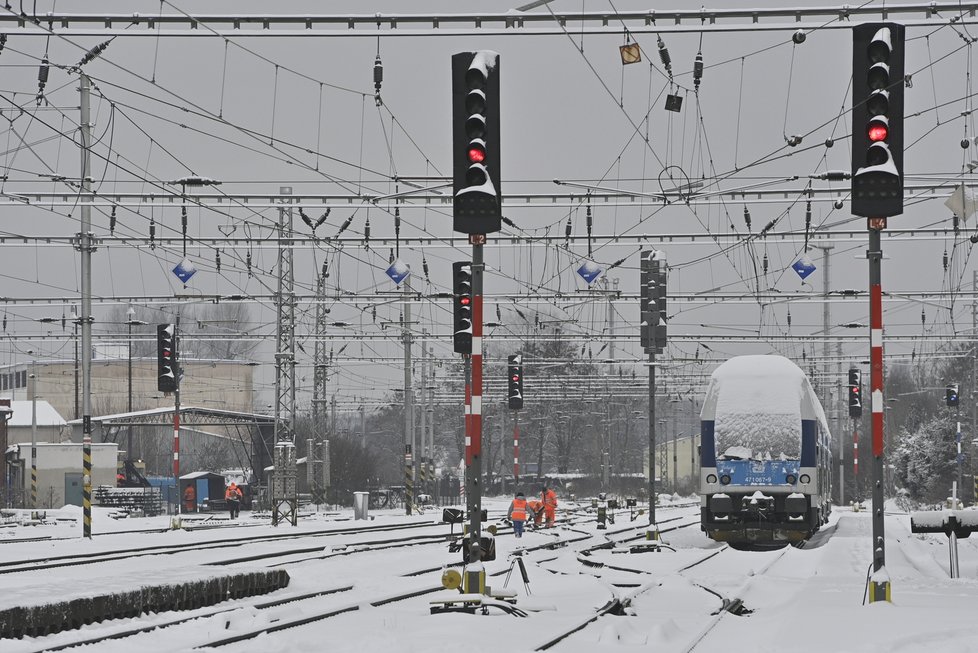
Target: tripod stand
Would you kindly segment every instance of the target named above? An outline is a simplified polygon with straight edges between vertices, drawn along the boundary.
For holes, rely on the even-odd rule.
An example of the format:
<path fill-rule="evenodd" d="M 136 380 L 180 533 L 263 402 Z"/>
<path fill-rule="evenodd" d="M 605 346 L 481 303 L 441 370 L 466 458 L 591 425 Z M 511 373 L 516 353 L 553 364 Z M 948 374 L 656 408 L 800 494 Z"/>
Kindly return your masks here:
<path fill-rule="evenodd" d="M 509 581 L 515 567 L 518 566 L 526 594 L 529 595 L 532 593 L 529 586 L 529 580 L 526 568 L 525 567 L 521 553 L 511 554 L 511 563 L 504 582 L 504 588 L 508 588 Z"/>

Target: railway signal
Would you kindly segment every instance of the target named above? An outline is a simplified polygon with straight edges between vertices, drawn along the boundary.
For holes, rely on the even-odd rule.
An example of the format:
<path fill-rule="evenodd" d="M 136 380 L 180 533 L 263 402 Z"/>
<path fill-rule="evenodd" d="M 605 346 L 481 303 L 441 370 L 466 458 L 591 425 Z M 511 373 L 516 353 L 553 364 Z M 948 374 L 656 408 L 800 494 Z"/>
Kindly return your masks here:
<path fill-rule="evenodd" d="M 172 324 L 161 324 L 157 326 L 158 346 L 158 391 L 166 393 L 174 393 L 177 388 L 177 355 L 176 326 Z"/>
<path fill-rule="evenodd" d="M 949 407 L 955 407 L 959 406 L 959 401 L 958 384 L 948 384 L 946 387 L 945 397 L 946 405 Z"/>
<path fill-rule="evenodd" d="M 862 414 L 861 387 L 861 371 L 852 367 L 848 373 L 848 398 L 849 416 L 853 419 L 859 419 Z"/>
<path fill-rule="evenodd" d="M 453 313 L 454 319 L 453 336 L 454 352 L 464 354 L 472 354 L 473 325 L 472 318 L 472 265 L 470 261 L 453 262 Z"/>
<path fill-rule="evenodd" d="M 853 26 L 852 176 L 852 214 L 873 218 L 882 218 L 902 214 L 903 208 L 904 35 L 904 26 L 894 23 L 870 23 Z"/>
<path fill-rule="evenodd" d="M 515 410 L 523 409 L 523 379 L 522 354 L 508 356 L 508 408 Z"/>
<path fill-rule="evenodd" d="M 501 225 L 499 55 L 493 51 L 456 53 L 452 58 L 453 100 L 453 155 L 454 231 L 470 234 L 486 234 L 500 231 Z"/>
<path fill-rule="evenodd" d="M 644 351 L 649 352 L 653 347 L 659 354 L 664 350 L 667 339 L 666 312 L 666 270 L 660 252 L 653 251 L 643 252 L 640 271 L 640 314 L 641 318 L 640 333 L 640 342 Z"/>

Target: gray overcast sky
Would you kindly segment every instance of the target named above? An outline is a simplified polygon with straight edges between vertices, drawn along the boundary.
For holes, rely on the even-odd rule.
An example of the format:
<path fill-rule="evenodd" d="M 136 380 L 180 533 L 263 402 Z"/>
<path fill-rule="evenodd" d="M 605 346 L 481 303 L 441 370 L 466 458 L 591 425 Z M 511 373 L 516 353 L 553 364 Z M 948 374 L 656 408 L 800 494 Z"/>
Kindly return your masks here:
<path fill-rule="evenodd" d="M 645 61 L 623 68 L 617 51 L 623 36 L 581 35 L 568 23 L 567 33 L 550 36 L 406 36 L 245 38 L 156 37 L 144 27 L 116 40 L 86 71 L 95 79 L 95 184 L 101 190 L 160 192 L 159 182 L 193 173 L 222 180 L 224 192 L 276 193 L 283 184 L 302 192 L 384 194 L 396 190 L 389 175 L 434 176 L 450 174 L 450 56 L 459 50 L 492 49 L 501 55 L 503 192 L 555 192 L 554 177 L 651 193 L 680 181 L 728 176 L 722 188 L 849 167 L 850 31 L 821 29 L 795 47 L 789 31 L 664 34 L 684 110 L 679 115 L 662 109 L 669 85 L 656 52 L 655 34 L 635 34 Z M 37 175 L 78 176 L 77 79 L 54 67 L 45 91 L 55 109 L 34 112 L 38 61 L 46 52 L 56 65 L 73 65 L 100 37 L 21 36 L 12 31 L 0 59 L 4 116 L 17 116 L 4 130 L 4 192 L 72 190 Z M 907 70 L 915 75 L 906 95 L 907 182 L 940 172 L 953 180 L 977 152 L 958 143 L 976 134 L 969 110 L 971 49 L 961 37 L 966 28 L 935 20 L 933 26 L 908 29 Z M 221 275 L 214 268 L 214 247 L 191 241 L 187 252 L 200 271 L 185 291 L 169 271 L 182 257 L 179 247 L 102 246 L 94 256 L 95 295 L 270 293 L 274 290 L 275 249 L 252 246 L 252 276 L 245 269 L 248 247 L 223 248 Z M 803 285 L 791 268 L 803 245 L 771 237 L 724 250 L 709 240 L 652 244 L 666 251 L 671 268 L 669 292 L 822 291 L 820 251 L 810 252 L 820 269 Z M 587 288 L 574 271 L 588 253 L 584 241 L 566 248 L 542 245 L 533 236 L 562 235 L 569 217 L 575 234 L 585 233 L 584 202 L 578 207 L 515 208 L 505 211 L 528 238 L 522 245 L 487 247 L 487 294 L 574 292 Z M 348 209 L 336 208 L 318 234 L 330 236 L 352 215 L 348 234 L 361 234 L 370 217 L 372 248 L 324 246 L 296 251 L 296 290 L 307 294 L 324 259 L 331 263 L 330 291 L 365 294 L 395 290 L 385 275 L 394 223 L 387 204 L 369 207 L 354 199 Z M 973 265 L 967 231 L 937 239 L 885 240 L 884 290 L 970 290 Z M 821 305 L 809 303 L 790 304 L 692 306 L 671 302 L 673 334 L 810 333 L 821 331 Z M 716 206 L 593 206 L 595 235 L 691 233 L 723 235 L 744 232 L 743 199 Z M 0 247 L 3 297 L 77 296 L 78 255 L 66 247 L 13 245 Z M 402 249 L 401 256 L 413 269 L 415 290 L 447 292 L 451 262 L 469 254 L 438 240 L 452 235 L 449 208 L 403 207 L 403 237 L 425 236 L 431 243 Z M 949 301 L 887 304 L 885 318 L 889 334 L 920 334 L 922 306 L 930 334 L 970 328 L 970 301 Z M 332 14 L 505 12 L 511 2 L 289 3 L 275 12 Z M 190 237 L 242 234 L 268 239 L 276 211 L 227 205 L 220 211 L 190 208 Z M 592 336 L 594 353 L 604 344 L 607 304 L 598 297 L 520 306 L 525 314 L 565 320 L 565 331 Z M 379 397 L 400 383 L 399 363 L 348 362 L 334 379 L 341 398 Z M 78 231 L 78 209 L 49 207 L 9 208 L 0 227 L 5 234 L 68 235 Z M 179 232 L 180 206 L 118 210 L 117 234 L 147 237 L 151 219 L 162 236 Z M 398 305 L 378 306 L 376 325 L 367 306 L 348 293 L 332 306 L 331 319 L 351 321 L 356 333 L 392 335 L 381 323 L 398 320 Z M 831 288 L 867 288 L 862 239 L 834 242 Z M 628 293 L 637 291 L 639 243 L 598 239 L 592 257 L 601 265 L 627 259 L 612 275 Z M 748 201 L 754 231 L 786 212 L 776 230 L 803 228 L 805 205 L 794 193 L 776 203 Z M 37 2 L 37 11 L 159 13 L 159 2 Z M 950 212 L 936 199 L 915 203 L 890 226 L 950 228 Z M 163 13 L 262 13 L 268 2 L 165 2 Z M 820 344 L 710 344 L 716 358 L 744 351 L 821 354 Z M 593 2 L 552 2 L 555 11 L 665 10 L 683 3 Z M 7 305 L 9 332 L 38 333 L 37 317 L 59 313 L 61 307 Z M 443 299 L 416 307 L 417 328 L 447 336 L 451 317 Z M 864 220 L 821 201 L 813 206 L 812 225 L 864 229 Z M 345 350 L 354 356 L 400 357 L 398 342 L 359 340 Z M 615 302 L 617 332 L 637 335 L 638 302 Z M 492 300 L 486 310 L 492 320 L 498 303 L 506 332 L 520 333 L 525 325 L 507 299 Z M 868 321 L 866 301 L 833 304 L 832 322 Z M 888 344 L 888 354 L 934 354 L 941 342 Z M 384 65 L 383 108 L 374 106 L 372 71 L 378 49 Z M 268 301 L 253 309 L 260 333 L 274 334 L 274 307 Z M 697 101 L 689 72 L 700 48 L 707 66 Z M 24 342 L 0 343 L 0 364 L 24 360 Z M 298 334 L 311 354 L 312 308 L 303 303 Z M 258 350 L 261 383 L 274 381 L 270 343 Z M 308 402 L 312 378 L 309 358 L 301 360 L 300 402 Z M 673 343 L 667 352 L 677 360 L 695 355 L 694 343 Z M 642 358 L 637 341 L 618 345 L 616 354 L 630 360 Z M 855 360 L 867 356 L 868 340 L 842 349 Z M 634 134 L 648 112 L 650 147 Z M 94 213 L 95 232 L 108 234 L 108 214 Z M 746 164 L 779 151 L 790 155 L 758 167 Z M 804 146 L 791 150 L 783 138 L 805 133 Z M 57 356 L 63 345 L 46 342 L 41 355 Z M 451 355 L 447 338 L 435 344 L 439 356 Z M 497 343 L 499 355 L 517 349 L 518 343 Z M 744 3 L 714 2 L 709 8 L 744 7 Z M 422 278 L 422 258 L 431 266 L 430 282 Z M 814 145 L 836 138 L 832 149 Z"/>

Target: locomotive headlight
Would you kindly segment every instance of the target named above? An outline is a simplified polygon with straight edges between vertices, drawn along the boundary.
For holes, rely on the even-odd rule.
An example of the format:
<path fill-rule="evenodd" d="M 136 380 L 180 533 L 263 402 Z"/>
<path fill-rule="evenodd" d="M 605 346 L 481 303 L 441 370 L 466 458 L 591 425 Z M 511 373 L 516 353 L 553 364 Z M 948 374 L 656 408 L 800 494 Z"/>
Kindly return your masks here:
<path fill-rule="evenodd" d="M 711 473 L 712 474 L 708 474 L 706 478 L 706 482 L 711 484 L 716 483 L 718 479 L 716 475 Z"/>
<path fill-rule="evenodd" d="M 728 474 L 724 474 L 722 475 L 721 475 L 719 480 L 722 485 L 726 485 L 730 483 L 731 482 L 731 478 Z"/>
<path fill-rule="evenodd" d="M 794 485 L 797 479 L 796 478 L 793 474 L 788 474 L 786 477 L 786 483 L 790 485 Z"/>
<path fill-rule="evenodd" d="M 808 484 L 811 480 L 810 476 L 807 474 L 802 474 L 800 477 L 800 482 L 804 484 Z"/>

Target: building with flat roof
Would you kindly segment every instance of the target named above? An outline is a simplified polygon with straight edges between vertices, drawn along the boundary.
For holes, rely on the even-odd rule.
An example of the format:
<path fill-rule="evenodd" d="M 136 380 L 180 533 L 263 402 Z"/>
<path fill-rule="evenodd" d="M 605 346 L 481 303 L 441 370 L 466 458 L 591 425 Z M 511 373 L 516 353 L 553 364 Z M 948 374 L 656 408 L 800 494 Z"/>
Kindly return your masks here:
<path fill-rule="evenodd" d="M 80 419 L 82 409 L 80 364 L 73 360 L 39 360 L 35 362 L 0 366 L 0 398 L 29 402 L 33 391 L 66 419 Z M 185 374 L 181 382 L 181 401 L 189 405 L 205 406 L 252 413 L 254 405 L 254 376 L 255 362 L 243 360 L 217 360 L 183 359 L 179 362 Z M 129 360 L 125 355 L 125 348 L 100 347 L 91 365 L 92 415 L 116 414 L 128 411 L 129 397 Z M 157 391 L 157 358 L 132 358 L 131 364 L 132 410 L 142 410 L 172 406 L 174 398 Z M 36 379 L 30 379 L 33 369 Z"/>

